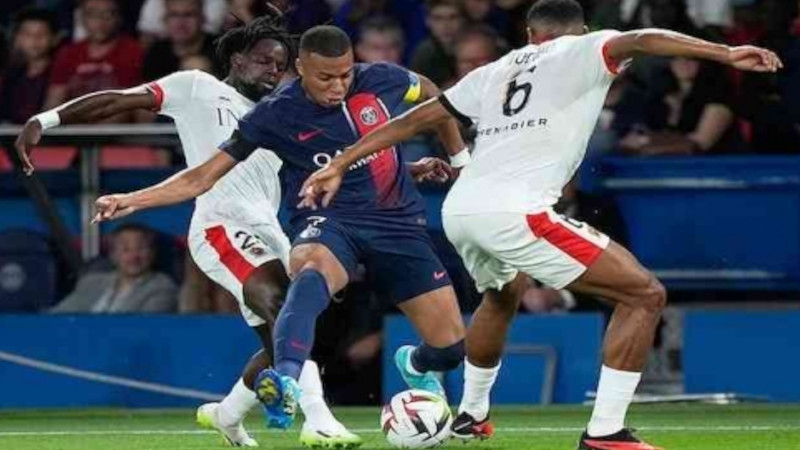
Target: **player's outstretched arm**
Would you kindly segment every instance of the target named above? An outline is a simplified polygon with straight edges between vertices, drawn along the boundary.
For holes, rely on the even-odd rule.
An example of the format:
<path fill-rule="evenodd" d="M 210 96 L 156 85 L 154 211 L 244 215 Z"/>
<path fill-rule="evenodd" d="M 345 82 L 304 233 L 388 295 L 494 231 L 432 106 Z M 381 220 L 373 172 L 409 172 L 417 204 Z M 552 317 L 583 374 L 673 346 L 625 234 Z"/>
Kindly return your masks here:
<path fill-rule="evenodd" d="M 442 123 L 447 120 L 452 120 L 452 116 L 441 104 L 437 98 L 432 98 L 402 115 L 395 118 L 372 131 L 332 160 L 328 166 L 312 174 L 304 183 L 300 191 L 301 200 L 297 207 L 316 209 L 320 196 L 323 207 L 327 207 L 338 190 L 347 169 L 357 161 L 367 156 L 403 141 L 415 135 L 421 131 Z"/>
<path fill-rule="evenodd" d="M 63 124 L 90 123 L 103 120 L 123 112 L 139 109 L 153 109 L 156 103 L 155 96 L 143 87 L 132 88 L 132 89 L 116 91 L 102 91 L 85 95 L 58 107 L 33 116 L 27 121 L 15 142 L 15 149 L 23 162 L 25 174 L 30 175 L 35 170 L 29 156 L 31 148 L 39 143 L 43 131 Z"/>
<path fill-rule="evenodd" d="M 115 219 L 126 216 L 139 210 L 179 203 L 196 197 L 208 191 L 213 185 L 236 165 L 238 161 L 223 151 L 217 151 L 217 153 L 204 163 L 191 169 L 186 169 L 158 184 L 132 193 L 106 195 L 97 199 L 95 204 L 97 212 L 93 222 L 98 222 Z"/>
<path fill-rule="evenodd" d="M 672 31 L 657 29 L 641 29 L 623 33 L 608 40 L 605 48 L 607 56 L 618 62 L 627 60 L 639 54 L 648 54 L 662 56 L 676 56 L 709 60 L 732 66 L 738 69 L 759 72 L 774 72 L 783 67 L 781 60 L 775 53 L 769 50 L 753 46 L 740 46 L 734 47 L 710 42 Z"/>

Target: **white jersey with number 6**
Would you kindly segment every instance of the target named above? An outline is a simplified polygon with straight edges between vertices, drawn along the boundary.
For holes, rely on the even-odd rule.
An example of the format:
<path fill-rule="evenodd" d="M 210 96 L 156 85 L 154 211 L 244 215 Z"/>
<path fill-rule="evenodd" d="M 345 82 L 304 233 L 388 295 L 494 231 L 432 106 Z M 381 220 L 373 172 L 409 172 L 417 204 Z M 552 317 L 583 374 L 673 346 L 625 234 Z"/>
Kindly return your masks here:
<path fill-rule="evenodd" d="M 560 216 L 551 210 L 581 162 L 608 90 L 619 68 L 607 56 L 605 43 L 619 32 L 603 31 L 580 36 L 566 36 L 538 45 L 530 45 L 514 51 L 497 61 L 472 72 L 442 95 L 440 102 L 454 115 L 464 120 L 469 119 L 477 125 L 477 137 L 471 163 L 465 167 L 444 202 L 442 218 L 445 232 L 463 260 L 479 291 L 501 288 L 523 272 L 547 285 L 560 289 L 569 285 L 597 260 L 609 243 L 609 239 L 586 224 Z"/>
<path fill-rule="evenodd" d="M 619 32 L 603 31 L 580 36 L 566 36 L 538 45 L 530 45 L 511 52 L 499 60 L 475 70 L 443 94 L 444 104 L 456 115 L 468 118 L 477 125 L 477 136 L 472 161 L 463 171 L 449 194 L 444 206 L 444 213 L 506 212 L 530 212 L 539 211 L 556 203 L 563 188 L 573 175 L 583 158 L 588 140 L 594 128 L 608 90 L 618 69 L 604 57 L 604 43 Z"/>
<path fill-rule="evenodd" d="M 212 279 L 232 293 L 238 300 L 245 320 L 251 327 L 265 323 L 244 305 L 243 284 L 256 268 L 267 261 L 278 259 L 287 264 L 290 245 L 278 222 L 277 216 L 281 195 L 278 173 L 282 162 L 273 152 L 259 150 L 240 163 L 214 185 L 208 192 L 197 198 L 188 238 L 190 251 L 198 266 Z M 155 96 L 157 113 L 173 118 L 182 144 L 187 166 L 195 167 L 210 159 L 220 144 L 229 139 L 240 118 L 254 106 L 254 102 L 242 95 L 231 86 L 206 73 L 197 70 L 176 72 L 145 86 Z"/>

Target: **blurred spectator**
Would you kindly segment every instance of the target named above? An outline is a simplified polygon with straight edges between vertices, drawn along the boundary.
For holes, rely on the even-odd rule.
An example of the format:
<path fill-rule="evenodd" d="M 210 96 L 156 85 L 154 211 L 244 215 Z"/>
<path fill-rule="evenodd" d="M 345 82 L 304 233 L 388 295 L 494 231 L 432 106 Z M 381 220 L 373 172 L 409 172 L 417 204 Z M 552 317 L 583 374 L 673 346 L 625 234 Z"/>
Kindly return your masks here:
<path fill-rule="evenodd" d="M 210 279 L 196 264 L 188 252 L 185 258 L 183 282 L 180 288 L 178 306 L 178 311 L 185 314 L 200 313 L 220 313 L 235 314 L 239 312 L 237 300 L 229 292 Z"/>
<path fill-rule="evenodd" d="M 99 90 L 131 87 L 141 83 L 142 52 L 137 40 L 119 33 L 120 20 L 116 0 L 83 0 L 80 9 L 88 34 L 86 40 L 67 45 L 58 52 L 53 66 L 51 79 L 45 104 L 46 109 L 53 108 L 70 99 Z M 128 116 L 118 116 L 115 121 L 126 120 Z"/>
<path fill-rule="evenodd" d="M 143 79 L 148 80 L 154 80 L 167 75 L 179 69 L 182 59 L 192 56 L 201 55 L 213 61 L 214 49 L 214 41 L 212 37 L 204 33 L 202 28 L 203 22 L 203 0 L 165 0 L 165 13 L 164 20 L 166 24 L 167 38 L 154 42 L 145 55 L 143 66 Z"/>
<path fill-rule="evenodd" d="M 425 15 L 423 5 L 423 0 L 345 0 L 334 14 L 334 24 L 346 31 L 354 41 L 358 39 L 358 33 L 365 20 L 374 17 L 390 17 L 398 21 L 403 30 L 406 45 L 403 60 L 407 62 L 411 53 L 422 40 L 426 38 L 428 34 L 425 22 Z"/>
<path fill-rule="evenodd" d="M 597 158 L 617 149 L 619 137 L 626 135 L 637 123 L 641 123 L 641 119 L 645 114 L 645 99 L 646 93 L 633 83 L 625 71 L 621 73 L 613 82 L 608 92 L 594 132 L 587 147 L 586 158 L 582 167 L 581 171 L 594 163 Z"/>
<path fill-rule="evenodd" d="M 211 74 L 215 74 L 214 66 L 212 59 L 204 55 L 200 54 L 198 55 L 192 55 L 184 57 L 180 61 L 179 70 L 199 70 Z"/>
<path fill-rule="evenodd" d="M 282 4 L 285 11 L 287 29 L 292 33 L 299 34 L 314 26 L 329 23 L 331 19 L 331 11 L 327 3 L 323 0 L 283 0 L 278 4 Z"/>
<path fill-rule="evenodd" d="M 528 43 L 527 32 L 527 13 L 533 1 L 529 0 L 495 0 L 496 6 L 504 12 L 509 19 L 510 22 L 508 27 L 505 31 L 505 36 L 512 48 L 522 47 Z"/>
<path fill-rule="evenodd" d="M 143 43 L 147 45 L 158 39 L 168 38 L 167 22 L 165 21 L 166 11 L 166 0 L 146 0 L 142 6 L 137 26 Z M 209 34 L 214 35 L 218 33 L 228 12 L 228 2 L 225 0 L 202 0 L 204 20 L 203 23 L 203 30 Z"/>
<path fill-rule="evenodd" d="M 457 0 L 427 0 L 426 5 L 426 22 L 431 35 L 419 45 L 414 52 L 411 63 L 410 68 L 426 76 L 440 87 L 446 87 L 454 81 L 456 73 L 455 69 L 454 50 L 455 41 L 465 22 L 463 12 Z"/>
<path fill-rule="evenodd" d="M 80 13 L 80 8 L 76 8 L 82 0 L 38 0 L 38 3 L 44 3 L 49 4 L 45 7 L 52 10 L 58 15 L 61 28 L 68 31 L 72 41 L 84 40 L 87 36 L 87 32 Z M 125 34 L 133 36 L 138 36 L 137 23 L 144 0 L 124 0 L 118 2 L 119 13 L 120 17 L 121 29 Z"/>
<path fill-rule="evenodd" d="M 12 52 L 9 65 L 0 76 L 0 123 L 7 122 L 21 124 L 43 109 L 50 78 L 52 55 L 56 42 L 57 29 L 56 18 L 48 10 L 36 9 L 27 9 L 19 13 L 15 18 L 12 30 L 13 39 Z"/>
<path fill-rule="evenodd" d="M 266 14 L 271 10 L 270 3 L 260 0 L 228 0 L 229 13 L 225 15 L 221 31 L 223 32 L 240 25 L 249 23 L 256 18 Z"/>
<path fill-rule="evenodd" d="M 167 275 L 153 271 L 156 253 L 155 244 L 155 233 L 147 227 L 127 223 L 115 229 L 111 236 L 111 244 L 110 257 L 115 270 L 110 272 L 88 273 L 80 278 L 74 291 L 49 311 L 57 313 L 156 313 L 175 312 L 177 304 L 177 286 Z"/>
<path fill-rule="evenodd" d="M 371 18 L 365 21 L 359 30 L 358 39 L 355 46 L 355 55 L 359 61 L 368 63 L 381 62 L 387 62 L 400 65 L 402 62 L 402 57 L 405 45 L 403 32 L 399 25 L 393 20 L 387 17 L 380 16 Z"/>
<path fill-rule="evenodd" d="M 673 58 L 670 62 L 667 88 L 653 98 L 647 105 L 644 128 L 629 132 L 620 142 L 622 149 L 627 152 L 638 155 L 716 153 L 736 153 L 744 150 L 744 142 L 739 131 L 738 123 L 730 104 L 730 87 L 722 67 L 716 64 L 683 58 Z"/>
<path fill-rule="evenodd" d="M 484 24 L 490 26 L 495 32 L 503 34 L 509 32 L 509 26 L 510 24 L 507 12 L 497 7 L 493 0 L 462 0 L 462 5 L 467 22 L 472 25 Z"/>
<path fill-rule="evenodd" d="M 494 30 L 486 25 L 481 24 L 469 26 L 460 33 L 455 42 L 454 49 L 456 68 L 456 78 L 460 79 L 473 70 L 492 62 L 501 56 L 502 52 L 500 38 Z"/>

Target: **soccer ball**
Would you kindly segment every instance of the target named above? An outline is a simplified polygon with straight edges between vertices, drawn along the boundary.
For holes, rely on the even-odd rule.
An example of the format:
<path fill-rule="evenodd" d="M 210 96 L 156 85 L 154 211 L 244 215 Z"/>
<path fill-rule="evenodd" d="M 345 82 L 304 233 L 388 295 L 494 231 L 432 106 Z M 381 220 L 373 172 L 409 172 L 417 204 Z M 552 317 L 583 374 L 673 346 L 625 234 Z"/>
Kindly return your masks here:
<path fill-rule="evenodd" d="M 450 436 L 450 428 L 452 421 L 452 416 L 449 406 L 444 398 L 436 394 L 425 391 L 412 389 L 398 393 L 391 399 L 390 403 L 383 407 L 381 415 L 381 427 L 388 442 L 396 448 L 413 449 L 431 448 L 441 444 Z"/>

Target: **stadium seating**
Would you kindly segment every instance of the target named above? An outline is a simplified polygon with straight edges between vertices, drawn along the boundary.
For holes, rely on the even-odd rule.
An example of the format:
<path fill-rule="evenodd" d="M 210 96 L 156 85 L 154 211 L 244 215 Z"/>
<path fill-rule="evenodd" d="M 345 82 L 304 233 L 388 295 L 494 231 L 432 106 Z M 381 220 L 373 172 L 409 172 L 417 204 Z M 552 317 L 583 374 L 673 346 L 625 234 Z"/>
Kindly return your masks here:
<path fill-rule="evenodd" d="M 0 312 L 31 312 L 50 306 L 56 300 L 57 278 L 57 264 L 49 242 L 45 235 L 27 230 L 17 229 L 11 229 L 0 232 Z"/>

